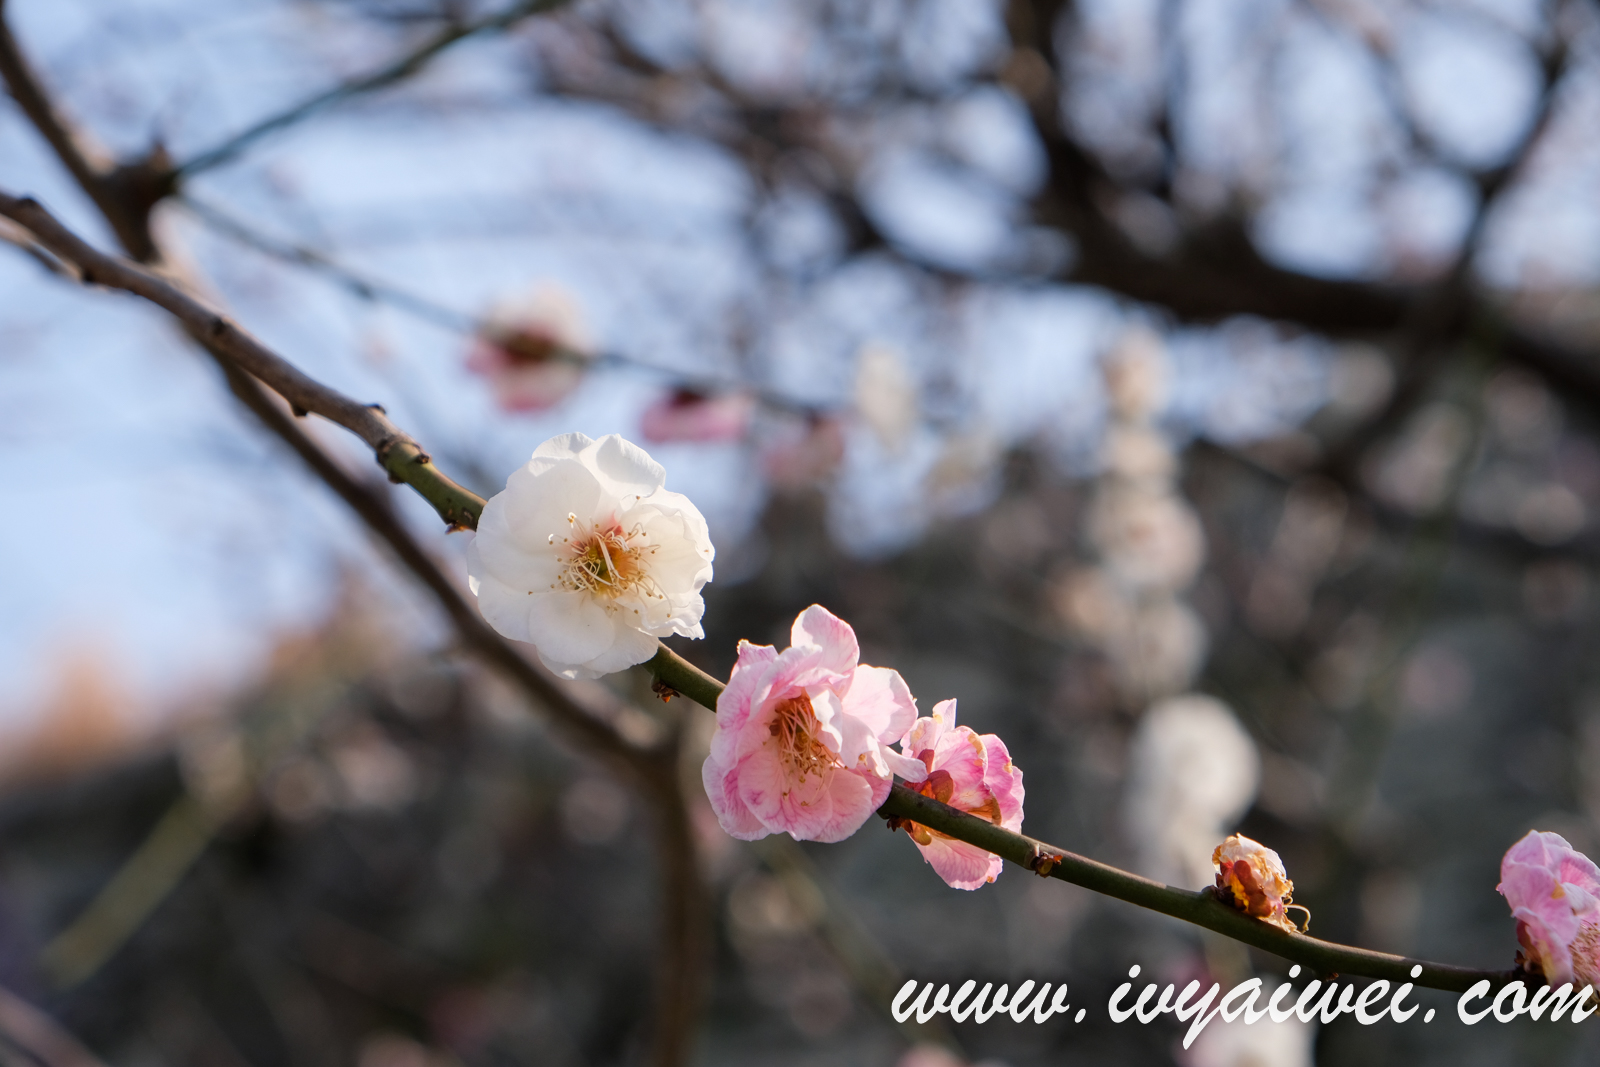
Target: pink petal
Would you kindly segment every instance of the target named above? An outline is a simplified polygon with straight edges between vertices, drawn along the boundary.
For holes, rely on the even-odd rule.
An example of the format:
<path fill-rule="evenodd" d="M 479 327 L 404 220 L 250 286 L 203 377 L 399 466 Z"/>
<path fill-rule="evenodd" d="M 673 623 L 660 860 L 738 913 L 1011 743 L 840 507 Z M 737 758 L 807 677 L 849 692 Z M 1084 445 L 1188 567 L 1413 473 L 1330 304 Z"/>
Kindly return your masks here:
<path fill-rule="evenodd" d="M 956 720 L 956 700 L 951 699 L 936 703 L 929 716 L 916 719 L 907 731 L 901 741 L 901 750 L 913 757 L 919 756 L 922 752 L 936 749 L 939 739 L 946 730 L 954 727 Z"/>
<path fill-rule="evenodd" d="M 711 741 L 711 755 L 723 766 L 730 766 L 734 761 L 740 733 L 749 717 L 756 692 L 765 686 L 771 674 L 769 669 L 778 656 L 777 650 L 771 646 L 741 641 L 738 647 L 738 657 L 727 684 L 717 701 L 716 724 Z"/>
<path fill-rule="evenodd" d="M 999 802 L 1001 815 L 1001 826 L 1014 832 L 1020 832 L 1024 813 L 1023 809 L 1024 801 L 1023 773 L 1012 762 L 1005 744 L 996 734 L 981 735 L 987 754 L 985 784 Z"/>
<path fill-rule="evenodd" d="M 731 836 L 741 840 L 757 840 L 771 833 L 750 810 L 737 792 L 738 769 L 724 770 L 709 756 L 702 766 L 702 779 L 712 808 L 722 828 Z"/>
<path fill-rule="evenodd" d="M 922 855 L 940 877 L 953 888 L 973 890 L 995 880 L 1003 864 L 1000 857 L 965 842 L 935 835 L 929 845 L 916 845 Z"/>
<path fill-rule="evenodd" d="M 902 677 L 894 670 L 869 666 L 860 666 L 855 668 L 843 701 L 845 712 L 863 722 L 877 739 L 885 743 L 891 743 L 903 737 L 917 719 L 915 701 Z"/>
<path fill-rule="evenodd" d="M 849 674 L 859 662 L 859 646 L 853 630 L 849 625 L 819 605 L 811 605 L 796 618 L 791 630 L 791 647 L 814 646 L 824 649 L 823 665 L 828 669 L 841 674 Z"/>

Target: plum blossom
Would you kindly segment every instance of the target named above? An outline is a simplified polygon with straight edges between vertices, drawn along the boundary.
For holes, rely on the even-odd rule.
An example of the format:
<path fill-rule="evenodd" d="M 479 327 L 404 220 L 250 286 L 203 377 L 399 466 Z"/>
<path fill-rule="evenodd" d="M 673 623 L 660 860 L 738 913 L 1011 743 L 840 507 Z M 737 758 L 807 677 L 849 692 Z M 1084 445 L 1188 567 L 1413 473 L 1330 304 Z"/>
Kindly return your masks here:
<path fill-rule="evenodd" d="M 514 412 L 541 411 L 559 403 L 580 384 L 592 346 L 576 301 L 566 290 L 548 285 L 538 287 L 522 299 L 498 303 L 488 314 L 467 356 L 466 367 L 488 380 L 496 402 L 504 410 Z"/>
<path fill-rule="evenodd" d="M 815 604 L 795 619 L 788 650 L 741 641 L 736 663 L 716 709 L 716 723 L 701 776 L 721 827 L 736 839 L 753 840 L 784 831 L 798 840 L 838 841 L 854 833 L 887 797 L 894 772 L 916 782 L 928 775 L 922 763 L 893 751 L 888 745 L 903 736 L 916 718 L 915 702 L 900 675 L 892 670 L 859 664 L 859 647 L 851 626 Z"/>
<path fill-rule="evenodd" d="M 1234 834 L 1226 838 L 1213 852 L 1212 862 L 1216 870 L 1216 887 L 1221 898 L 1241 911 L 1291 932 L 1298 929 L 1287 915 L 1287 907 L 1292 904 L 1293 883 L 1288 879 L 1281 859 L 1276 852 L 1243 835 Z"/>
<path fill-rule="evenodd" d="M 708 442 L 737 440 L 745 434 L 754 406 L 754 397 L 740 393 L 710 395 L 691 389 L 678 389 L 651 404 L 641 415 L 641 430 L 646 440 L 653 442 L 681 441 Z"/>
<path fill-rule="evenodd" d="M 901 752 L 922 762 L 927 775 L 915 788 L 924 795 L 1018 833 L 1023 819 L 1024 790 L 1021 771 L 1012 762 L 1004 742 L 995 734 L 978 735 L 968 727 L 956 725 L 956 700 L 937 703 L 931 716 L 917 719 L 901 741 Z M 951 887 L 972 890 L 995 880 L 1003 864 L 999 856 L 916 823 L 896 819 L 891 828 L 905 827 L 927 862 Z"/>
<path fill-rule="evenodd" d="M 703 637 L 701 588 L 712 576 L 714 551 L 703 516 L 685 496 L 663 489 L 664 471 L 644 450 L 614 434 L 594 441 L 579 432 L 548 439 L 486 504 L 468 554 L 470 585 L 485 619 L 504 637 L 533 643 L 546 666 L 567 678 L 594 678 L 650 659 L 663 635 Z"/>
<path fill-rule="evenodd" d="M 1502 862 L 1499 892 L 1505 897 L 1517 922 L 1517 938 L 1523 949 L 1518 958 L 1527 970 L 1540 972 L 1551 986 L 1572 982 L 1600 987 L 1600 868 L 1557 833 L 1531 831 L 1508 850 Z"/>
<path fill-rule="evenodd" d="M 767 479 L 776 489 L 792 491 L 808 488 L 825 479 L 837 469 L 844 457 L 845 444 L 842 426 L 836 418 L 812 412 L 803 420 L 795 420 L 779 427 L 772 440 L 763 449 L 763 466 Z"/>

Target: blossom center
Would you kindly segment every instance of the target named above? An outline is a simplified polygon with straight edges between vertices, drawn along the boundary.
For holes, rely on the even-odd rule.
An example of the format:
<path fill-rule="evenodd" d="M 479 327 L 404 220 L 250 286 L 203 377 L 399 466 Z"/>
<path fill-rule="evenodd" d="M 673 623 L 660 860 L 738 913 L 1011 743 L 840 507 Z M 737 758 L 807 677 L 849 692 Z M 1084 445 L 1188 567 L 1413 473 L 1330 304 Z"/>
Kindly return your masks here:
<path fill-rule="evenodd" d="M 771 736 L 777 739 L 781 759 L 804 781 L 809 774 L 820 774 L 842 765 L 837 755 L 827 748 L 819 736 L 821 726 L 808 695 L 802 692 L 777 704 L 769 729 Z"/>
<path fill-rule="evenodd" d="M 640 527 L 625 529 L 614 519 L 585 528 L 574 514 L 568 514 L 569 536 L 560 540 L 567 546 L 567 560 L 559 580 L 560 586 L 569 591 L 588 592 L 612 599 L 630 591 L 653 597 L 664 596 L 649 573 L 648 560 L 657 552 L 657 546 L 648 544 Z M 556 542 L 554 533 L 549 540 Z"/>

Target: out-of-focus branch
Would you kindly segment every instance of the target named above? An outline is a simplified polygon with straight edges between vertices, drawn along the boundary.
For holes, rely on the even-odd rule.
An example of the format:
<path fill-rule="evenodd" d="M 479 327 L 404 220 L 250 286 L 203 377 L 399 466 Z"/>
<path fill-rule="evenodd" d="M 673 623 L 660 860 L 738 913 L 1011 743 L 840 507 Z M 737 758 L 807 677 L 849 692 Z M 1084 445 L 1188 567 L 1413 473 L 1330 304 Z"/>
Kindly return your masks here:
<path fill-rule="evenodd" d="M 26 117 L 46 141 L 83 191 L 90 197 L 129 254 L 142 262 L 153 258 L 154 246 L 149 234 L 148 217 L 153 206 L 174 187 L 164 154 L 157 150 L 145 158 L 118 165 L 112 163 L 102 150 L 73 128 L 53 102 L 4 20 L 4 0 L 0 0 L 0 75 Z"/>
<path fill-rule="evenodd" d="M 0 1033 L 45 1067 L 105 1067 L 104 1063 L 43 1011 L 4 988 L 0 988 Z"/>
<path fill-rule="evenodd" d="M 1565 41 L 1558 36 L 1541 60 L 1542 88 L 1525 131 L 1500 165 L 1475 173 L 1472 177 L 1479 193 L 1479 202 L 1449 269 L 1411 313 L 1398 346 L 1401 379 L 1382 410 L 1341 441 L 1320 464 L 1318 472 L 1350 487 L 1361 480 L 1357 466 L 1368 447 L 1395 430 L 1426 396 L 1439 369 L 1446 361 L 1448 342 L 1470 328 L 1476 318 L 1486 332 L 1498 332 L 1500 324 L 1492 322 L 1475 295 L 1473 269 L 1490 218 L 1501 196 L 1526 165 L 1549 125 L 1571 54 Z"/>
<path fill-rule="evenodd" d="M 173 200 L 220 233 L 259 252 L 317 274 L 362 299 L 379 302 L 443 328 L 465 335 L 482 333 L 487 325 L 481 320 L 402 287 L 372 277 L 352 269 L 319 250 L 275 239 L 219 209 L 182 195 Z M 587 365 L 621 367 L 669 377 L 676 387 L 704 394 L 734 392 L 749 396 L 776 411 L 808 415 L 826 414 L 824 406 L 746 381 L 706 374 L 684 374 L 677 368 L 613 351 L 595 353 L 581 360 Z"/>
<path fill-rule="evenodd" d="M 180 180 L 230 161 L 265 136 L 293 125 L 310 116 L 338 103 L 388 87 L 418 72 L 440 53 L 462 40 L 485 33 L 503 31 L 521 21 L 564 5 L 571 0 L 521 0 L 503 11 L 475 20 L 447 26 L 417 48 L 376 70 L 318 93 L 279 113 L 263 119 L 219 144 L 192 157 L 174 169 L 174 177 Z"/>
<path fill-rule="evenodd" d="M 1001 76 L 1027 103 L 1046 156 L 1049 178 L 1033 205 L 1037 221 L 1072 234 L 1078 257 L 1063 273 L 1062 280 L 1102 287 L 1132 299 L 1161 307 L 1183 321 L 1206 322 L 1239 315 L 1257 315 L 1337 337 L 1383 334 L 1407 329 L 1438 287 L 1387 285 L 1316 278 L 1270 264 L 1258 253 L 1242 217 L 1226 215 L 1189 230 L 1168 254 L 1145 253 L 1104 209 L 1120 184 L 1066 128 L 1061 114 L 1055 43 L 1057 22 L 1069 5 L 1057 0 L 1012 0 L 1007 15 L 1014 51 Z M 1488 297 L 1473 295 L 1453 318 L 1456 327 L 1477 320 L 1496 331 L 1502 357 L 1534 370 L 1591 412 L 1600 413 L 1600 375 L 1592 353 L 1565 345 L 1512 322 Z M 1485 199 L 1495 194 L 1515 175 L 1516 163 L 1475 176 Z M 1565 59 L 1558 48 L 1544 58 L 1547 80 Z M 1527 141 L 1536 140 L 1540 125 L 1531 123 Z"/>
<path fill-rule="evenodd" d="M 474 528 L 484 500 L 439 472 L 417 442 L 394 425 L 378 405 L 361 404 L 306 375 L 214 309 L 208 307 L 152 270 L 100 252 L 66 229 L 36 201 L 0 193 L 0 213 L 27 229 L 45 249 L 77 267 L 83 282 L 119 289 L 144 298 L 169 312 L 228 365 L 254 376 L 285 398 L 298 414 L 315 412 L 353 432 L 372 448 L 379 462 L 396 482 L 405 482 L 417 490 L 452 528 Z"/>

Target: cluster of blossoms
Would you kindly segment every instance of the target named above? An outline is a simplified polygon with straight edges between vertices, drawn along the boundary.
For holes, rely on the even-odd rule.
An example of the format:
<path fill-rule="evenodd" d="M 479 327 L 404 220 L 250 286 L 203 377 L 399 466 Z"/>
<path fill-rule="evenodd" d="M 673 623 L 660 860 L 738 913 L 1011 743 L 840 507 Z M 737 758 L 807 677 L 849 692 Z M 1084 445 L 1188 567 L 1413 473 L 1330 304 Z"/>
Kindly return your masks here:
<path fill-rule="evenodd" d="M 717 706 L 717 722 L 701 775 L 720 825 L 735 838 L 752 840 L 783 831 L 800 840 L 838 841 L 854 833 L 886 799 L 896 773 L 924 794 L 1013 831 L 1020 829 L 1024 794 L 1021 776 L 1000 738 L 955 726 L 955 700 L 939 703 L 930 717 L 917 718 L 914 699 L 897 671 L 859 664 L 859 648 L 852 628 L 815 604 L 795 619 L 788 650 L 741 641 L 738 660 Z M 937 873 L 954 888 L 974 889 L 995 879 L 1001 866 L 1000 857 L 917 824 L 899 821 Z"/>
<path fill-rule="evenodd" d="M 854 630 L 819 605 L 798 615 L 786 650 L 741 641 L 736 665 L 716 704 L 716 724 L 701 777 L 719 824 L 733 837 L 750 840 L 785 831 L 797 839 L 833 842 L 851 835 L 885 802 L 897 774 L 919 793 L 1015 833 L 1022 826 L 1024 794 L 1022 775 L 999 737 L 956 725 L 956 701 L 943 701 L 923 718 L 905 681 L 895 670 L 862 664 Z M 650 659 L 667 634 L 701 637 L 702 589 L 712 575 L 713 550 L 704 518 L 687 498 L 664 489 L 665 473 L 643 450 L 614 434 L 595 440 L 574 432 L 546 441 L 485 506 L 468 556 L 470 585 L 485 619 L 504 636 L 532 643 L 547 666 L 568 678 L 597 677 Z M 1600 984 L 1600 869 L 1557 834 L 1532 831 L 1505 854 L 1499 887 L 1516 917 L 1522 967 L 1550 982 Z M 1277 852 L 1235 833 L 1216 846 L 1211 856 L 1218 896 L 1247 914 L 1290 932 L 1293 885 Z M 940 877 L 955 888 L 974 889 L 996 879 L 1000 857 L 911 820 L 896 819 Z M 1161 736 L 1176 739 L 1162 765 L 1179 768 L 1187 754 L 1238 729 L 1225 707 L 1191 695 L 1150 712 Z M 1240 790 L 1228 785 L 1214 795 L 1210 818 L 1240 803 Z M 1235 763 L 1255 755 L 1244 735 Z M 1194 782 L 1210 781 L 1201 760 Z"/>
<path fill-rule="evenodd" d="M 1095 490 L 1085 532 L 1099 562 L 1068 574 L 1058 591 L 1058 605 L 1071 629 L 1106 652 L 1121 697 L 1135 707 L 1185 690 L 1197 675 L 1206 651 L 1206 629 L 1182 595 L 1197 577 L 1205 555 L 1204 538 L 1197 515 L 1177 490 L 1178 457 L 1156 422 L 1165 401 L 1169 368 L 1160 337 L 1147 329 L 1130 330 L 1104 360 L 1104 373 L 1111 417 L 1102 454 L 1103 471 Z"/>
<path fill-rule="evenodd" d="M 853 628 L 817 605 L 795 619 L 788 650 L 741 642 L 736 665 L 716 707 L 717 720 L 702 778 L 719 823 L 732 836 L 750 841 L 780 831 L 804 840 L 837 841 L 854 833 L 886 799 L 896 773 L 929 796 L 1013 831 L 1021 829 L 1023 778 L 999 737 L 955 725 L 955 701 L 939 703 L 930 717 L 918 718 L 915 700 L 897 671 L 861 664 Z M 701 638 L 702 586 L 711 579 L 714 553 L 704 518 L 687 498 L 664 489 L 664 471 L 643 450 L 614 434 L 596 441 L 575 432 L 551 439 L 486 503 L 468 557 L 470 586 L 487 621 L 502 635 L 533 644 L 545 665 L 568 678 L 597 677 L 650 659 L 668 633 Z M 929 863 L 951 885 L 971 889 L 994 880 L 1001 865 L 999 857 L 909 821 L 903 824 Z"/>

